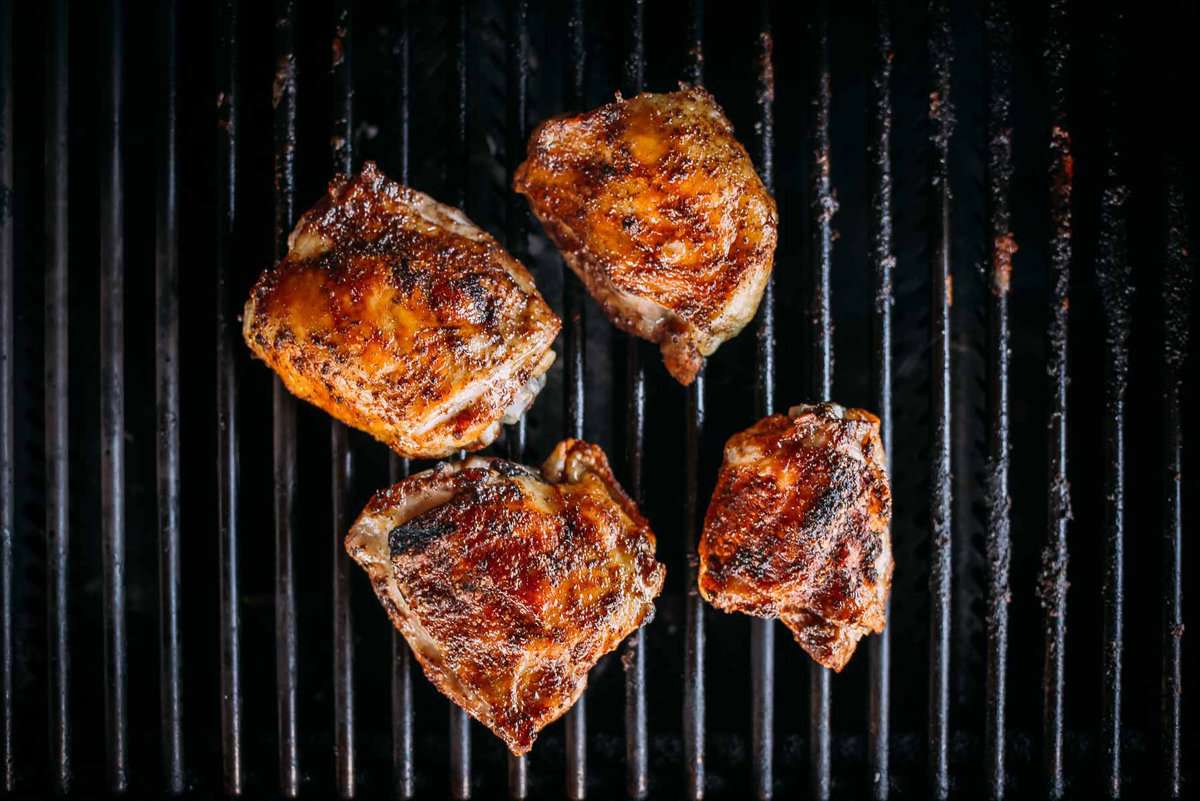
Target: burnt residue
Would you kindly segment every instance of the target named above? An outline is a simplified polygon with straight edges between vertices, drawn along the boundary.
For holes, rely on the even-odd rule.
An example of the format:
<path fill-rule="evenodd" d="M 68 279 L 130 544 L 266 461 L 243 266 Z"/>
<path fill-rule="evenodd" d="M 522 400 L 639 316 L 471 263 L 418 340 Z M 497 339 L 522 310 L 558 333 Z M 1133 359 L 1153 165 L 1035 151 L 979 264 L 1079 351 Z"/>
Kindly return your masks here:
<path fill-rule="evenodd" d="M 1103 619 L 1103 686 L 1101 716 L 1104 753 L 1104 788 L 1109 799 L 1121 796 L 1121 718 L 1124 596 L 1125 480 L 1126 398 L 1129 382 L 1130 343 L 1135 282 L 1127 244 L 1127 202 L 1129 193 L 1123 177 L 1122 142 L 1118 133 L 1121 108 L 1117 95 L 1121 50 L 1117 43 L 1117 33 L 1122 26 L 1122 13 L 1118 8 L 1107 21 L 1102 36 L 1104 74 L 1100 86 L 1105 115 L 1105 163 L 1100 202 L 1100 229 L 1095 260 L 1105 328 L 1104 417 L 1104 441 L 1106 460 L 1104 484 L 1104 561 L 1102 581 Z"/>
<path fill-rule="evenodd" d="M 1183 451 L 1181 395 L 1184 362 L 1187 357 L 1195 261 L 1188 244 L 1187 215 L 1181 184 L 1183 177 L 1177 154 L 1172 154 L 1167 170 L 1168 180 L 1166 195 L 1166 249 L 1162 291 L 1164 408 L 1163 438 L 1165 455 L 1163 474 L 1164 491 L 1162 517 L 1164 523 L 1162 571 L 1163 602 L 1162 741 L 1162 783 L 1166 797 L 1179 798 L 1183 796 L 1183 727 L 1182 716 L 1184 625 L 1182 602 L 1183 582 L 1183 496 L 1182 487 Z"/>
<path fill-rule="evenodd" d="M 930 591 L 932 597 L 930 655 L 929 773 L 930 795 L 941 800 L 949 796 L 950 631 L 952 552 L 951 377 L 951 271 L 950 225 L 952 197 L 949 172 L 949 153 L 955 120 L 951 89 L 953 54 L 949 10 L 945 0 L 933 0 L 930 7 L 931 19 L 929 57 L 934 85 L 930 94 L 929 111 L 931 127 L 933 214 L 931 281 L 931 337 L 932 343 L 931 390 L 932 421 L 930 499 L 930 538 L 931 554 Z"/>
<path fill-rule="evenodd" d="M 989 232 L 991 243 L 989 371 L 990 437 L 986 484 L 988 589 L 987 598 L 987 711 L 985 732 L 989 794 L 994 800 L 1004 797 L 1006 789 L 1006 705 L 1011 546 L 1010 443 L 1009 373 L 1011 345 L 1010 340 L 1009 301 L 1013 255 L 1018 248 L 1011 229 L 1012 132 L 1011 127 L 1012 29 L 1007 6 L 1002 0 L 991 0 L 985 20 L 988 73 L 988 194 Z"/>
<path fill-rule="evenodd" d="M 874 38 L 871 52 L 872 72 L 869 97 L 867 145 L 868 182 L 870 187 L 869 256 L 874 266 L 873 347 L 873 390 L 888 474 L 892 472 L 893 389 L 892 385 L 894 280 L 896 258 L 894 249 L 893 174 L 891 155 L 893 116 L 892 92 L 893 50 L 891 22 L 887 0 L 876 0 Z M 890 628 L 885 630 L 868 641 L 870 684 L 868 707 L 869 735 L 868 752 L 873 800 L 884 801 L 890 792 Z"/>
<path fill-rule="evenodd" d="M 1054 0 L 1050 5 L 1050 18 L 1044 53 L 1049 86 L 1051 125 L 1049 148 L 1049 177 L 1051 237 L 1049 245 L 1050 295 L 1050 319 L 1047 332 L 1051 406 L 1048 427 L 1047 531 L 1039 583 L 1039 595 L 1044 611 L 1045 660 L 1043 680 L 1044 700 L 1043 761 L 1047 794 L 1056 800 L 1064 794 L 1063 741 L 1068 534 L 1071 515 L 1067 457 L 1068 405 L 1068 330 L 1070 263 L 1072 255 L 1072 220 L 1073 156 L 1068 117 L 1069 15 L 1067 0 Z"/>

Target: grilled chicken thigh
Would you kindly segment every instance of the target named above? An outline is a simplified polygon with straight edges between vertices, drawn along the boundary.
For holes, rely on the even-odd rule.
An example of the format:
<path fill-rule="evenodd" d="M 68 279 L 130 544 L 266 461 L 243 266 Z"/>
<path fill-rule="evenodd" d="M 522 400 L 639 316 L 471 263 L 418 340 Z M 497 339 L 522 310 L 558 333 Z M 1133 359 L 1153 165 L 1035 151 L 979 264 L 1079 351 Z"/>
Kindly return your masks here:
<path fill-rule="evenodd" d="M 666 569 L 655 560 L 655 536 L 633 503 L 616 482 L 602 450 L 583 441 L 561 441 L 539 471 L 497 458 L 470 457 L 460 462 L 442 463 L 375 495 L 345 539 L 348 553 L 365 568 L 379 598 L 435 686 L 503 739 L 515 755 L 528 752 L 539 730 L 565 713 L 585 690 L 589 668 L 653 615 L 653 600 L 660 594 Z"/>
<path fill-rule="evenodd" d="M 244 309 L 244 337 L 251 350 L 278 373 L 289 390 L 351 426 L 366 431 L 405 457 L 433 458 L 487 446 L 498 436 L 502 423 L 515 421 L 541 389 L 555 353 L 550 349 L 561 323 L 539 295 L 527 270 L 457 210 L 388 180 L 369 162 L 358 176 L 335 178 L 325 196 L 300 219 L 289 239 L 289 251 L 283 262 L 262 274 Z"/>
<path fill-rule="evenodd" d="M 553 118 L 540 124 L 529 141 L 527 159 L 515 173 L 514 190 L 527 195 L 533 210 L 571 267 L 617 327 L 659 344 L 668 370 L 681 384 L 688 384 L 720 343 L 736 335 L 754 315 L 771 272 L 777 233 L 777 210 L 744 149 L 733 137 L 732 127 L 711 96 L 701 89 L 691 88 L 668 94 L 643 94 L 578 115 Z"/>
<path fill-rule="evenodd" d="M 864 411 L 827 404 L 794 407 L 788 414 L 768 417 L 728 440 L 718 482 L 706 516 L 700 548 L 700 594 L 719 609 L 781 619 L 815 661 L 838 672 L 846 665 L 863 634 L 883 631 L 893 566 L 890 538 L 891 496 L 877 418 Z"/>

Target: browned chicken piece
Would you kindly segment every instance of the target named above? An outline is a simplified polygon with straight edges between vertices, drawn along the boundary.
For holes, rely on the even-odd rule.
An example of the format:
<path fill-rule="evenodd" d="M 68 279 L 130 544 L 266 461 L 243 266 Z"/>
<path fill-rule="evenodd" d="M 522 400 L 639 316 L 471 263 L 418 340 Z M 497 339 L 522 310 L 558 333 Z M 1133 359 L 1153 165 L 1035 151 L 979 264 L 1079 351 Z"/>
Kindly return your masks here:
<path fill-rule="evenodd" d="M 472 457 L 419 473 L 374 496 L 345 539 L 348 553 L 366 569 L 378 597 L 434 685 L 503 740 L 515 755 L 528 753 L 539 730 L 564 714 L 585 690 L 589 668 L 653 615 L 653 601 L 661 591 L 666 569 L 655 560 L 655 536 L 633 502 L 616 482 L 601 448 L 578 440 L 561 441 L 539 471 L 497 458 Z"/>
<path fill-rule="evenodd" d="M 877 416 L 833 404 L 799 405 L 784 415 L 769 416 L 728 440 L 716 489 L 707 512 L 700 548 L 699 593 L 721 610 L 781 618 L 799 644 L 818 663 L 839 672 L 846 665 L 864 633 L 883 631 L 893 568 L 890 537 L 891 495 Z"/>
<path fill-rule="evenodd" d="M 487 446 L 499 435 L 502 423 L 515 421 L 538 394 L 556 354 L 550 349 L 561 324 L 539 294 L 528 271 L 457 210 L 385 178 L 370 162 L 357 177 L 337 176 L 326 195 L 301 218 L 289 238 L 289 252 L 281 263 L 261 275 L 244 309 L 244 337 L 251 350 L 277 372 L 289 390 L 351 426 L 367 432 L 405 457 L 434 458 Z"/>
<path fill-rule="evenodd" d="M 618 328 L 659 344 L 668 370 L 681 384 L 690 384 L 708 356 L 752 320 L 771 273 L 777 234 L 777 209 L 743 147 L 734 139 L 732 126 L 712 97 L 702 89 L 689 88 L 668 94 L 642 94 L 628 100 L 620 99 L 587 113 L 548 119 L 537 128 L 529 141 L 527 159 L 514 176 L 514 189 L 524 195 L 568 264 Z"/>

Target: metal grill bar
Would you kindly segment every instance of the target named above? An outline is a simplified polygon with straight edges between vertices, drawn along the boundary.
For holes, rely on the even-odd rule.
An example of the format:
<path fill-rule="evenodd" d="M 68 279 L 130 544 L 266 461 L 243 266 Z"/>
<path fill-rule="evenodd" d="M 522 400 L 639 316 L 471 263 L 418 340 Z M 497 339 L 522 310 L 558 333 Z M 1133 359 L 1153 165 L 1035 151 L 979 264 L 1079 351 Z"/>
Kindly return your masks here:
<path fill-rule="evenodd" d="M 233 351 L 236 334 L 237 313 L 232 304 L 233 239 L 236 221 L 238 74 L 238 0 L 224 0 L 219 11 L 216 77 L 219 101 L 217 119 L 218 205 L 218 227 L 216 239 L 216 290 L 218 489 L 221 631 L 220 639 L 221 663 L 220 673 L 223 785 L 226 795 L 240 795 L 243 788 L 242 755 L 242 700 L 240 670 L 240 602 L 238 556 L 238 429 L 236 413 L 236 376 Z"/>
<path fill-rule="evenodd" d="M 828 3 L 823 0 L 817 4 L 816 81 L 813 108 L 813 141 L 812 204 L 814 241 L 812 273 L 813 286 L 811 316 L 813 338 L 812 367 L 812 392 L 823 401 L 832 400 L 834 359 L 831 284 L 834 236 L 832 222 L 837 209 L 831 181 L 831 156 L 830 123 L 832 99 L 828 21 Z M 831 788 L 831 672 L 813 662 L 809 666 L 810 690 L 810 793 L 821 801 L 829 799 Z"/>
<path fill-rule="evenodd" d="M 511 187 L 514 174 L 521 161 L 526 137 L 527 105 L 527 90 L 529 67 L 527 17 L 527 0 L 516 0 L 508 6 L 506 62 L 507 72 L 506 115 L 506 189 Z M 506 244 L 509 251 L 517 261 L 525 263 L 527 254 L 526 239 L 527 222 L 525 200 L 516 193 L 508 190 L 506 214 Z M 528 794 L 527 759 L 508 753 L 508 788 L 510 799 L 525 799 Z M 510 427 L 505 433 L 509 446 L 509 458 L 518 462 L 524 461 L 526 442 L 525 417 L 523 413 L 516 425 Z"/>
<path fill-rule="evenodd" d="M 774 704 L 774 620 L 754 618 L 751 622 L 752 726 L 753 779 L 755 795 L 760 801 L 773 797 Z M 768 192 L 774 193 L 774 89 L 773 38 L 769 0 L 761 0 L 759 8 L 757 54 L 758 63 L 756 95 L 757 111 L 755 154 L 761 177 Z M 768 279 L 758 310 L 755 403 L 756 414 L 761 417 L 771 414 L 774 408 L 775 384 L 775 320 L 774 277 Z"/>
<path fill-rule="evenodd" d="M 102 94 L 102 114 L 106 117 L 103 134 L 105 150 L 101 168 L 100 239 L 100 372 L 101 482 L 104 609 L 106 747 L 109 788 L 115 793 L 125 792 L 128 782 L 127 704 L 127 658 L 125 597 L 124 354 L 124 206 L 122 164 L 122 120 L 123 8 L 118 2 L 107 16 L 108 73 Z"/>
<path fill-rule="evenodd" d="M 989 367 L 990 439 L 986 497 L 988 512 L 987 549 L 988 554 L 986 719 L 985 740 L 989 793 L 994 800 L 1006 795 L 1006 712 L 1011 505 L 1009 483 L 1010 449 L 1009 369 L 1011 356 L 1009 310 L 1009 296 L 1014 254 L 1017 248 L 1011 226 L 1010 196 L 1013 169 L 1011 131 L 1012 30 L 1005 2 L 994 0 L 988 6 L 985 37 L 988 54 L 988 197 L 990 246 Z"/>
<path fill-rule="evenodd" d="M 951 469 L 951 327 L 952 282 L 950 236 L 951 203 L 949 153 L 954 121 L 951 93 L 952 42 L 948 7 L 944 0 L 931 2 L 932 28 L 929 53 L 935 86 L 930 100 L 931 142 L 934 150 L 933 191 L 933 218 L 935 222 L 931 264 L 932 414 L 931 469 L 930 492 L 931 597 L 929 755 L 930 794 L 939 799 L 948 797 L 950 789 L 949 752 L 949 690 L 951 577 L 952 565 Z"/>
<path fill-rule="evenodd" d="M 1187 212 L 1181 186 L 1181 168 L 1174 154 L 1168 165 L 1166 200 L 1166 253 L 1163 288 L 1164 345 L 1163 349 L 1164 397 L 1164 467 L 1162 584 L 1163 590 L 1162 760 L 1162 779 L 1164 792 L 1171 799 L 1183 798 L 1183 721 L 1182 717 L 1183 645 L 1184 622 L 1182 603 L 1183 569 L 1183 537 L 1182 482 L 1183 440 L 1181 398 L 1190 327 L 1190 309 L 1195 262 L 1189 251 Z"/>
<path fill-rule="evenodd" d="M 387 625 L 391 635 L 392 671 L 391 691 L 392 712 L 393 796 L 404 801 L 415 797 L 416 783 L 414 757 L 414 726 L 412 656 L 405 639 L 388 620 Z M 394 48 L 398 77 L 399 129 L 396 134 L 399 144 L 399 178 L 401 185 L 410 185 L 411 36 L 408 2 L 402 2 L 399 9 L 399 23 Z M 410 462 L 394 452 L 389 452 L 389 483 L 395 484 L 410 474 Z"/>
<path fill-rule="evenodd" d="M 276 706 L 278 776 L 280 795 L 295 798 L 300 792 L 301 774 L 298 741 L 298 666 L 297 621 L 293 557 L 297 476 L 295 443 L 297 437 L 295 400 L 277 376 L 273 378 L 272 412 L 273 486 L 275 553 L 275 582 L 274 587 Z M 275 101 L 273 113 L 274 173 L 274 259 L 278 264 L 287 254 L 287 239 L 295 220 L 295 166 L 297 99 L 297 73 L 294 33 L 297 14 L 293 0 L 276 0 L 275 9 L 274 42 L 276 70 L 273 85 Z"/>
<path fill-rule="evenodd" d="M 1067 117 L 1067 75 L 1069 52 L 1067 2 L 1056 0 L 1050 4 L 1046 49 L 1052 131 L 1050 142 L 1050 207 L 1052 231 L 1050 245 L 1050 321 L 1048 329 L 1048 371 L 1052 401 L 1048 431 L 1048 527 L 1040 584 L 1041 598 L 1045 614 L 1044 714 L 1043 751 L 1046 791 L 1051 798 L 1061 798 L 1065 790 L 1063 756 L 1067 567 L 1067 539 L 1070 509 L 1067 467 L 1068 301 L 1072 244 L 1071 240 L 1072 146 Z"/>
<path fill-rule="evenodd" d="M 353 663 L 353 628 L 350 604 L 350 558 L 344 551 L 343 541 L 354 513 L 348 506 L 353 477 L 353 457 L 349 445 L 347 428 L 339 422 L 331 421 L 331 461 L 333 576 L 333 650 L 335 779 L 339 798 L 352 798 L 356 790 Z M 332 166 L 334 171 L 349 175 L 354 169 L 353 146 L 353 80 L 351 62 L 351 5 L 349 0 L 337 0 L 334 5 L 331 75 L 333 90 Z"/>
<path fill-rule="evenodd" d="M 892 40 L 889 10 L 885 0 L 875 0 L 876 26 L 872 53 L 873 67 L 870 102 L 873 113 L 868 115 L 868 172 L 871 189 L 870 256 L 875 269 L 875 292 L 873 314 L 874 356 L 874 390 L 889 475 L 892 471 L 893 455 L 892 360 L 893 346 L 892 337 L 893 277 L 896 261 L 893 248 L 893 213 L 891 145 L 892 123 L 891 79 L 892 71 Z M 872 797 L 878 801 L 887 799 L 890 788 L 890 628 L 868 640 L 870 683 L 868 710 L 869 730 L 868 758 L 872 779 Z"/>
<path fill-rule="evenodd" d="M 643 799 L 648 793 L 645 678 L 645 628 L 640 628 L 626 639 L 624 661 L 626 686 L 625 728 L 626 732 L 626 794 L 632 799 Z M 628 491 L 636 504 L 641 505 L 643 501 L 642 482 L 644 447 L 646 380 L 641 340 L 629 333 L 626 337 L 626 450 Z M 626 54 L 622 87 L 627 96 L 632 97 L 643 91 L 645 67 L 644 0 L 630 0 L 626 17 Z"/>
<path fill-rule="evenodd" d="M 55 0 L 48 15 L 46 153 L 46 230 L 47 238 L 45 302 L 45 407 L 47 582 L 48 655 L 51 783 L 53 792 L 63 796 L 70 790 L 73 776 L 70 705 L 69 536 L 69 473 L 68 268 L 68 189 L 68 6 L 66 0 Z"/>
<path fill-rule="evenodd" d="M 450 163 L 458 165 L 461 171 L 457 187 L 457 206 L 468 214 L 468 176 L 469 146 L 467 128 L 467 59 L 468 7 L 465 0 L 458 0 L 453 11 L 455 40 L 454 44 L 457 111 L 455 137 L 451 144 Z M 450 723 L 450 796 L 458 801 L 469 798 L 471 777 L 471 723 L 466 711 L 451 701 L 449 705 Z"/>
<path fill-rule="evenodd" d="M 4 792 L 14 792 L 16 779 L 15 729 L 13 687 L 14 658 L 13 565 L 13 542 L 15 521 L 14 480 L 14 340 L 13 296 L 14 290 L 12 202 L 13 184 L 12 134 L 13 130 L 11 41 L 13 24 L 13 4 L 5 4 L 0 11 L 0 619 L 0 759 Z"/>
<path fill-rule="evenodd" d="M 160 684 L 161 744 L 165 790 L 175 796 L 184 792 L 184 770 L 182 696 L 181 568 L 180 545 L 181 494 L 179 346 L 179 293 L 177 119 L 178 38 L 177 33 L 178 3 L 170 0 L 162 5 L 160 20 L 161 64 L 160 95 L 162 106 L 156 229 L 156 372 L 158 508 L 159 518 Z"/>
<path fill-rule="evenodd" d="M 585 407 L 586 298 L 582 282 L 563 262 L 565 337 L 565 421 L 568 435 L 583 439 Z M 587 697 L 585 692 L 565 715 L 566 743 L 566 769 L 565 788 L 567 797 L 575 801 L 586 797 L 586 710 Z M 568 34 L 570 45 L 570 68 L 567 103 L 571 110 L 582 111 L 585 99 L 584 88 L 586 75 L 585 12 L 583 0 L 572 0 L 568 17 Z"/>
<path fill-rule="evenodd" d="M 704 424 L 705 398 L 705 377 L 703 368 L 687 391 L 685 443 L 685 500 L 683 534 L 685 540 L 687 569 L 686 575 L 683 740 L 687 773 L 687 797 L 694 800 L 703 798 L 705 786 L 705 656 L 704 604 L 698 590 L 698 539 L 702 531 L 703 516 L 699 477 L 701 444 Z M 704 72 L 703 42 L 704 38 L 704 0 L 690 0 L 687 35 L 688 48 L 683 79 L 697 86 L 703 86 Z"/>
<path fill-rule="evenodd" d="M 1103 654 L 1102 733 L 1105 756 L 1104 788 L 1109 798 L 1119 798 L 1121 791 L 1121 727 L 1124 591 L 1125 481 L 1125 432 L 1134 278 L 1127 252 L 1126 205 L 1128 191 L 1123 181 L 1120 142 L 1116 130 L 1119 108 L 1116 94 L 1120 53 L 1114 38 L 1122 23 L 1122 14 L 1117 8 L 1102 35 L 1104 78 L 1102 85 L 1108 118 L 1105 151 L 1107 155 L 1101 199 L 1097 268 L 1105 325 L 1106 353 L 1104 386 L 1106 455 L 1104 568 L 1102 588 L 1104 645 Z"/>

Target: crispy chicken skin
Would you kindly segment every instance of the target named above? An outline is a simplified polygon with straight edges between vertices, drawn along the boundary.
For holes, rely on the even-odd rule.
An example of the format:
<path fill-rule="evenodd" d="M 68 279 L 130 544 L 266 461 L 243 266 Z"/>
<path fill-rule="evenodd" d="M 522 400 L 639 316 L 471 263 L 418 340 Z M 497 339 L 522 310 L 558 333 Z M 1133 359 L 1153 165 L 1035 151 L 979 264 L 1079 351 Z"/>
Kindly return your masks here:
<path fill-rule="evenodd" d="M 278 373 L 288 390 L 351 426 L 367 432 L 405 457 L 434 458 L 487 446 L 498 436 L 502 422 L 512 422 L 532 403 L 556 354 L 550 349 L 561 324 L 539 294 L 528 271 L 457 210 L 385 178 L 370 162 L 359 175 L 335 177 L 326 196 L 301 218 L 289 238 L 289 253 L 279 265 L 262 273 L 243 311 L 244 338 L 252 351 Z"/>
<path fill-rule="evenodd" d="M 659 344 L 668 370 L 681 384 L 691 384 L 706 357 L 741 330 L 754 315 L 771 272 L 777 235 L 777 211 L 744 148 L 734 139 L 732 126 L 712 97 L 700 88 L 685 88 L 671 94 L 642 94 L 628 100 L 621 99 L 586 113 L 549 119 L 536 128 L 528 145 L 527 159 L 515 173 L 514 189 L 527 196 L 532 208 L 572 269 L 618 328 Z"/>
<path fill-rule="evenodd" d="M 589 668 L 651 617 L 665 577 L 665 568 L 655 560 L 655 536 L 636 507 L 616 482 L 601 448 L 578 440 L 561 441 L 539 471 L 497 458 L 474 457 L 435 466 L 376 494 L 346 537 L 346 550 L 367 572 L 376 593 L 435 687 L 498 735 L 517 756 L 529 751 L 539 730 L 565 713 L 585 690 Z"/>
<path fill-rule="evenodd" d="M 780 618 L 815 661 L 838 672 L 846 665 L 864 633 L 883 631 L 893 568 L 890 537 L 891 495 L 877 417 L 867 412 L 828 404 L 795 407 L 786 415 L 772 415 L 732 437 L 726 444 L 723 463 L 707 514 L 700 546 L 699 593 L 721 610 Z"/>

